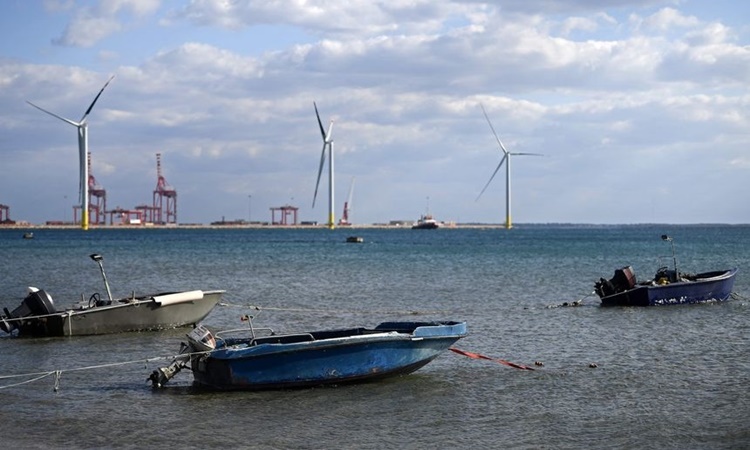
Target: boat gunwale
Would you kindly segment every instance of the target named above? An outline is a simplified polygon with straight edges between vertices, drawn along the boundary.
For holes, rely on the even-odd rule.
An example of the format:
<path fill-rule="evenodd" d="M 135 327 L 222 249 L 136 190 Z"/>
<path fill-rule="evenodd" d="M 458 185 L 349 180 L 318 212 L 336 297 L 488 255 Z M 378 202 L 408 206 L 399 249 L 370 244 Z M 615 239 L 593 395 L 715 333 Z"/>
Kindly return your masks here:
<path fill-rule="evenodd" d="M 405 341 L 440 340 L 460 339 L 466 336 L 466 322 L 442 322 L 434 324 L 423 322 L 421 324 L 427 324 L 426 328 L 444 329 L 451 332 L 440 334 L 417 334 L 417 330 L 426 326 L 417 326 L 407 332 L 396 330 L 385 330 L 381 331 L 376 328 L 354 328 L 334 331 L 362 333 L 342 336 L 315 338 L 314 333 L 324 333 L 325 331 L 302 333 L 282 334 L 262 337 L 261 339 L 269 338 L 300 337 L 310 336 L 313 340 L 304 340 L 293 342 L 262 342 L 254 345 L 255 338 L 250 337 L 246 338 L 217 339 L 217 348 L 204 353 L 210 357 L 218 359 L 231 359 L 278 354 L 290 352 L 320 350 L 332 347 L 338 347 L 371 343 L 380 343 Z M 412 324 L 416 322 L 388 322 L 383 324 Z"/>

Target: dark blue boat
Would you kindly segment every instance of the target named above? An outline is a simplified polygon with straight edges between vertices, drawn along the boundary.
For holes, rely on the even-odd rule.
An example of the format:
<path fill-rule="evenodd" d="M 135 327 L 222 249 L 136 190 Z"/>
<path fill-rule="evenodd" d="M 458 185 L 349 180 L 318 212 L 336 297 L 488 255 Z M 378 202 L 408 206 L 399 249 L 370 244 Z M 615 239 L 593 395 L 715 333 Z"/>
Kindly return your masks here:
<path fill-rule="evenodd" d="M 678 272 L 672 237 L 663 234 L 662 239 L 672 243 L 672 255 L 674 262 L 674 270 L 665 266 L 658 269 L 654 278 L 643 282 L 637 282 L 635 274 L 631 266 L 626 266 L 615 271 L 614 277 L 609 280 L 602 278 L 595 285 L 595 291 L 600 298 L 602 306 L 655 306 L 698 303 L 727 300 L 731 295 L 737 268 L 692 274 Z"/>
<path fill-rule="evenodd" d="M 188 335 L 189 344 L 183 344 L 181 354 L 168 366 L 154 371 L 150 378 L 154 387 L 161 387 L 183 368 L 190 365 L 196 385 L 217 389 L 231 390 L 235 389 L 252 390 L 294 388 L 375 380 L 414 372 L 436 358 L 458 340 L 467 334 L 466 322 L 385 322 L 374 328 L 356 328 L 289 334 L 273 334 L 259 337 L 255 336 L 256 329 L 250 329 L 252 336 L 237 338 L 214 337 L 209 330 L 199 326 Z"/>
<path fill-rule="evenodd" d="M 602 280 L 596 284 L 596 292 L 600 296 L 602 306 L 654 306 L 725 301 L 731 296 L 737 269 L 709 272 L 692 275 L 688 274 L 679 274 L 679 280 L 671 275 L 672 271 L 666 271 L 658 272 L 654 279 L 636 284 L 634 274 L 629 280 L 627 274 L 632 274 L 632 268 L 628 266 L 615 271 L 615 277 L 610 280 Z M 615 280 L 628 280 L 622 284 Z"/>

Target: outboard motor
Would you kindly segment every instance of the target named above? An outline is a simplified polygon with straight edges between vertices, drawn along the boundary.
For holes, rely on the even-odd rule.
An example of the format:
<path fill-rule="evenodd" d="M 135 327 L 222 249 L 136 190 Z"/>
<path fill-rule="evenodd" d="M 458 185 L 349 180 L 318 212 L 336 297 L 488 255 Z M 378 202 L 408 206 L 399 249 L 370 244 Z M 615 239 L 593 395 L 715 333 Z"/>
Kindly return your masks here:
<path fill-rule="evenodd" d="M 52 298 L 46 291 L 33 288 L 29 288 L 30 292 L 18 307 L 11 312 L 4 308 L 5 315 L 0 319 L 0 328 L 8 334 L 19 328 L 19 320 L 25 317 L 49 315 L 56 312 Z"/>
<path fill-rule="evenodd" d="M 210 352 L 216 348 L 216 340 L 212 333 L 200 324 L 187 335 L 189 344 L 181 343 L 181 348 L 179 354 L 174 358 L 172 363 L 168 366 L 159 368 L 153 371 L 147 380 L 152 382 L 152 388 L 161 388 L 178 373 L 189 364 L 196 353 Z"/>
<path fill-rule="evenodd" d="M 616 270 L 612 279 L 608 280 L 601 278 L 599 282 L 595 283 L 595 291 L 600 298 L 602 298 L 631 289 L 636 286 L 636 278 L 631 266 L 627 266 Z"/>

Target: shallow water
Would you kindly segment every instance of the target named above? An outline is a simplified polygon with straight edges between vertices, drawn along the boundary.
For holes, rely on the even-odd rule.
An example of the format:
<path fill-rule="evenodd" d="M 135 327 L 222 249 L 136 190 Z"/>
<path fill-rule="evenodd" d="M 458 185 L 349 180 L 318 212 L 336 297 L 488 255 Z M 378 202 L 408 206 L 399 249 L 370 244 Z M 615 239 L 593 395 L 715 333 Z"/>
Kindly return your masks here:
<path fill-rule="evenodd" d="M 448 352 L 414 374 L 377 383 L 287 391 L 218 393 L 193 390 L 189 371 L 179 374 L 164 390 L 152 391 L 145 378 L 178 350 L 186 330 L 75 338 L 25 339 L 0 338 L 0 376 L 61 371 L 56 392 L 54 374 L 26 384 L 9 386 L 35 377 L 0 378 L 0 417 L 5 445 L 23 448 L 340 448 L 585 448 L 747 448 L 750 444 L 748 381 L 750 377 L 750 226 L 636 226 L 604 227 L 520 226 L 514 229 L 378 230 L 263 229 L 35 230 L 34 240 L 22 240 L 19 230 L 0 230 L 0 306 L 15 308 L 30 285 L 48 290 L 58 304 L 67 304 L 104 290 L 98 268 L 87 255 L 101 252 L 113 295 L 181 289 L 226 289 L 225 305 L 217 307 L 203 323 L 214 329 L 239 328 L 241 314 L 254 314 L 255 324 L 284 332 L 374 324 L 389 320 L 467 320 L 470 334 L 455 347 L 523 364 L 545 363 L 533 371 L 518 370 L 492 361 L 474 360 Z M 726 303 L 657 308 L 601 308 L 590 294 L 598 277 L 611 277 L 615 268 L 630 264 L 640 278 L 649 278 L 659 265 L 672 265 L 670 245 L 658 239 L 663 232 L 674 236 L 679 268 L 689 273 L 737 266 L 736 298 Z M 365 238 L 365 244 L 345 244 L 345 237 L 354 233 Z M 582 298 L 583 307 L 548 308 Z"/>

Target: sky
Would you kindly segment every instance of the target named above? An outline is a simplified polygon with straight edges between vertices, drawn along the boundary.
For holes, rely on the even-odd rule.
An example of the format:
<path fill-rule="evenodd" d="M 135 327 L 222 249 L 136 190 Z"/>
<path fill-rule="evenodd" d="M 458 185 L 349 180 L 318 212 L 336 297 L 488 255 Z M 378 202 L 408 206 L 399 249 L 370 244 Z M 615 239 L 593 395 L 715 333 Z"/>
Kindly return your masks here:
<path fill-rule="evenodd" d="M 479 196 L 504 155 L 491 128 L 509 152 L 543 155 L 511 155 L 512 223 L 537 223 L 750 223 L 750 3 L 731 0 L 512 0 L 489 2 L 466 0 L 181 0 L 4 0 L 0 6 L 0 204 L 8 205 L 10 219 L 40 224 L 52 220 L 72 221 L 73 205 L 79 204 L 77 129 L 30 106 L 26 101 L 78 122 L 106 81 L 114 75 L 87 118 L 93 176 L 106 191 L 108 209 L 151 204 L 157 183 L 156 154 L 161 153 L 162 176 L 177 192 L 177 221 L 184 224 L 231 220 L 271 221 L 271 207 L 297 206 L 300 221 L 328 222 L 328 169 L 325 165 L 313 208 L 323 141 L 313 105 L 317 105 L 325 129 L 333 119 L 335 220 L 339 219 L 351 191 L 349 219 L 355 225 L 414 219 L 428 212 L 441 221 L 496 224 L 505 222 L 505 166 Z"/>

